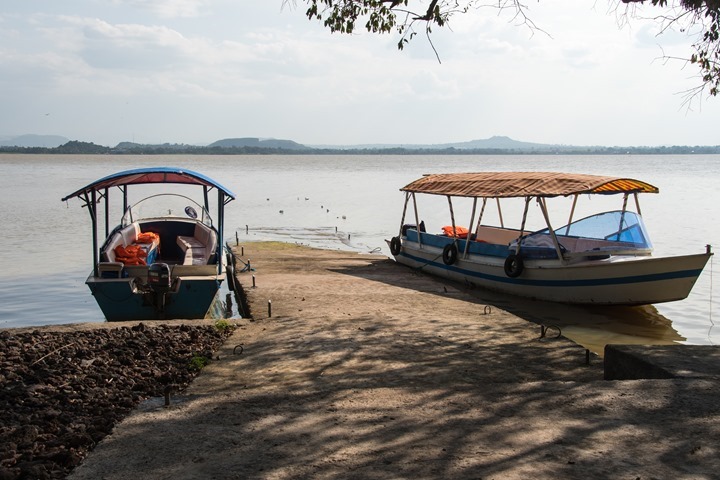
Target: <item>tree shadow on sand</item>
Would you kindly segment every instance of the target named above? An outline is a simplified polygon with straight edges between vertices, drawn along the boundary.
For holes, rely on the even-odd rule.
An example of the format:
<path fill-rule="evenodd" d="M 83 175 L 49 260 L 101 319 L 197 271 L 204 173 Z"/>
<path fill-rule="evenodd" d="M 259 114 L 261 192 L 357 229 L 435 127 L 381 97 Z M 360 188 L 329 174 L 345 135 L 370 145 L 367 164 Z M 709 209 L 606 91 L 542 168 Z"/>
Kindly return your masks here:
<path fill-rule="evenodd" d="M 132 478 L 142 472 L 143 478 L 346 478 L 351 479 L 424 478 L 711 478 L 720 465 L 717 447 L 720 442 L 720 405 L 716 400 L 716 383 L 704 380 L 651 380 L 604 382 L 600 363 L 585 365 L 581 348 L 563 339 L 539 338 L 537 326 L 512 320 L 497 328 L 502 316 L 482 313 L 485 305 L 508 306 L 487 296 L 476 298 L 422 275 L 403 284 L 409 294 L 434 293 L 438 311 L 375 312 L 332 320 L 307 314 L 303 318 L 283 317 L 245 322 L 222 349 L 217 360 L 168 409 L 150 403 L 127 419 L 70 478 Z M 397 268 L 380 260 L 369 265 L 334 270 L 374 282 L 388 282 L 387 268 Z M 461 298 L 464 307 L 478 313 L 470 322 L 443 309 L 447 298 Z M 233 355 L 233 346 L 242 342 L 243 354 Z"/>

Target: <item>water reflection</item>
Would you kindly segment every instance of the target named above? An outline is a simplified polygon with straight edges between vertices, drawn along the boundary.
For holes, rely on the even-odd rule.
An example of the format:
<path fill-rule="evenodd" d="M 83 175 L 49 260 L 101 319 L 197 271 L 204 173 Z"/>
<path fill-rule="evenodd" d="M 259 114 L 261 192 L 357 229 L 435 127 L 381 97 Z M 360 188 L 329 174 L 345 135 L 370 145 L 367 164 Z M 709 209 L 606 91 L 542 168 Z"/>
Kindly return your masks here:
<path fill-rule="evenodd" d="M 683 342 L 687 340 L 673 326 L 672 321 L 663 315 L 652 305 L 630 307 L 624 306 L 578 306 L 539 301 L 488 292 L 473 288 L 470 293 L 478 299 L 493 305 L 528 321 L 541 325 L 559 327 L 564 336 L 603 357 L 605 344 L 630 344 L 663 345 Z"/>

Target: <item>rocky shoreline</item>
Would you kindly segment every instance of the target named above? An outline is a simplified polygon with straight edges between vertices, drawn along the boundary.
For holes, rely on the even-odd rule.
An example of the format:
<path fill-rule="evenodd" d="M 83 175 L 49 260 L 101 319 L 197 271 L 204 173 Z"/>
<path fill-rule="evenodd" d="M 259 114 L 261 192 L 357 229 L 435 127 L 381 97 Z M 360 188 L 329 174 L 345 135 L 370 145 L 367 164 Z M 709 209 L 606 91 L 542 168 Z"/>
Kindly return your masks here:
<path fill-rule="evenodd" d="M 0 480 L 65 478 L 98 442 L 110 433 L 114 426 L 145 399 L 184 390 L 233 330 L 225 325 L 157 324 L 138 323 L 132 326 L 115 326 L 108 324 L 102 328 L 55 331 L 51 329 L 36 329 L 29 331 L 0 331 L 0 425 Z"/>

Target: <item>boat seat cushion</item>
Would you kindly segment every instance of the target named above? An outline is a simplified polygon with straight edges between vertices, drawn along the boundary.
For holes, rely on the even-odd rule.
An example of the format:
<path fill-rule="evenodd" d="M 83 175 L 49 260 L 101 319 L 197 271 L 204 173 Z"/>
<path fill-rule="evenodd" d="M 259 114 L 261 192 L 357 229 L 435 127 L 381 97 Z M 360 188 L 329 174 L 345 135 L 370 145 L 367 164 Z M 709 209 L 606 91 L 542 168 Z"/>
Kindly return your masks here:
<path fill-rule="evenodd" d="M 140 231 L 139 225 L 137 223 L 133 223 L 121 229 L 121 234 L 123 238 L 124 244 L 123 246 L 127 246 L 132 244 L 135 242 Z"/>
<path fill-rule="evenodd" d="M 192 237 L 186 236 L 177 236 L 177 243 L 184 253 L 184 257 L 183 264 L 188 265 L 203 265 L 207 264 L 210 258 L 215 251 L 217 244 L 216 234 L 208 227 L 202 224 L 198 223 L 195 227 L 194 233 Z"/>
<path fill-rule="evenodd" d="M 111 263 L 116 262 L 115 249 L 119 246 L 125 246 L 122 235 L 119 231 L 112 237 L 103 253 L 103 260 Z"/>
<path fill-rule="evenodd" d="M 99 276 L 103 278 L 121 278 L 124 265 L 122 262 L 98 262 L 98 268 Z"/>
<path fill-rule="evenodd" d="M 520 236 L 519 230 L 497 227 L 486 226 L 482 225 L 477 228 L 476 232 L 478 241 L 482 241 L 493 244 L 503 245 L 507 245 Z"/>
<path fill-rule="evenodd" d="M 114 234 L 103 251 L 103 261 L 112 262 L 116 262 L 116 258 L 115 249 L 120 246 L 127 247 L 136 243 L 141 230 L 137 223 L 132 223 Z M 146 250 L 148 253 L 148 259 L 151 260 L 155 258 L 156 249 L 160 242 L 159 236 L 146 246 Z"/>

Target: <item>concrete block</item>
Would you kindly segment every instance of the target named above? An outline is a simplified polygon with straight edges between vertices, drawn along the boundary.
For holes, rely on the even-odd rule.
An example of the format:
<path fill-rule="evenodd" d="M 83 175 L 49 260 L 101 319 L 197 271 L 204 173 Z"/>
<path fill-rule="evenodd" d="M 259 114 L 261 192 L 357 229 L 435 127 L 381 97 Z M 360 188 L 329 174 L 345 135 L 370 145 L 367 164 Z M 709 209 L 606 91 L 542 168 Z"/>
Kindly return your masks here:
<path fill-rule="evenodd" d="M 711 379 L 720 377 L 720 346 L 709 346 L 673 344 L 675 345 L 606 345 L 604 353 L 604 379 L 609 380 L 690 378 Z"/>

